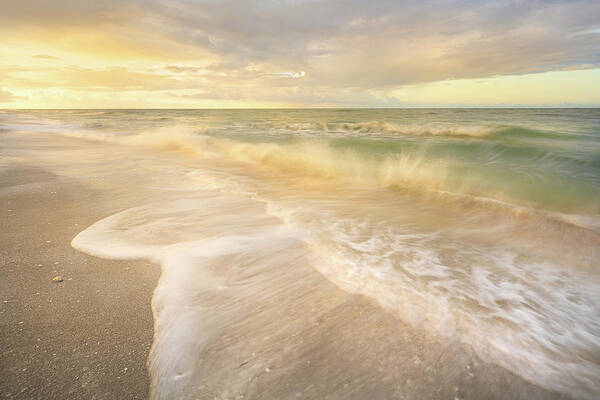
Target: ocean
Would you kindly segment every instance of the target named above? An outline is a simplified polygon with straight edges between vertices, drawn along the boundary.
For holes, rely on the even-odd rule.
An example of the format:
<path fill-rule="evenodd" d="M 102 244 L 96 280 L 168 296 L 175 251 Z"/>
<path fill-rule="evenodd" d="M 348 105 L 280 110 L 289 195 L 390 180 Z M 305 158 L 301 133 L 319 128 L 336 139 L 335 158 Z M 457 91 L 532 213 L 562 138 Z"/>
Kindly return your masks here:
<path fill-rule="evenodd" d="M 148 259 L 161 264 L 164 272 L 153 299 L 157 332 L 150 361 L 155 398 L 202 392 L 199 381 L 216 382 L 224 376 L 203 369 L 207 346 L 225 331 L 246 329 L 248 344 L 258 340 L 259 335 L 292 337 L 306 317 L 293 316 L 314 289 L 325 300 L 325 288 L 307 270 L 344 292 L 367 297 L 384 312 L 444 343 L 457 343 L 472 350 L 479 360 L 504 368 L 534 384 L 579 398 L 593 399 L 600 391 L 600 109 L 259 109 L 253 110 L 6 110 L 0 112 L 0 136 L 12 132 L 36 136 L 36 157 L 51 157 L 58 173 L 81 179 L 102 190 L 114 190 L 116 202 L 128 198 L 127 207 L 83 230 L 71 243 L 77 249 L 96 256 L 115 259 Z M 263 332 L 257 322 L 238 323 L 256 309 L 269 310 L 261 321 L 272 328 L 270 335 Z M 43 146 L 59 137 L 70 142 L 61 152 L 44 155 Z M 328 305 L 314 302 L 315 316 Z M 231 392 L 242 383 L 231 379 Z M 17 155 L 4 151 L 4 160 Z M 260 371 L 277 370 L 269 364 Z M 355 327 L 362 335 L 368 327 Z"/>

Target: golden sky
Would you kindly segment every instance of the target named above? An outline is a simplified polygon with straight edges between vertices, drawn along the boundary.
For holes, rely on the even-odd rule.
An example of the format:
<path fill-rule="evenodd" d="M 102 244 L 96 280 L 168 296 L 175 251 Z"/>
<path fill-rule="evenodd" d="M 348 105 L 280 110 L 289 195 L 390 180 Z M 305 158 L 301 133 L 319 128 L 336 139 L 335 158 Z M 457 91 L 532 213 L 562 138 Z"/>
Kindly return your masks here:
<path fill-rule="evenodd" d="M 516 106 L 600 106 L 600 1 L 563 1 L 456 1 L 268 0 L 161 0 L 83 1 L 51 0 L 4 0 L 0 17 L 0 108 L 98 108 L 311 107 Z"/>

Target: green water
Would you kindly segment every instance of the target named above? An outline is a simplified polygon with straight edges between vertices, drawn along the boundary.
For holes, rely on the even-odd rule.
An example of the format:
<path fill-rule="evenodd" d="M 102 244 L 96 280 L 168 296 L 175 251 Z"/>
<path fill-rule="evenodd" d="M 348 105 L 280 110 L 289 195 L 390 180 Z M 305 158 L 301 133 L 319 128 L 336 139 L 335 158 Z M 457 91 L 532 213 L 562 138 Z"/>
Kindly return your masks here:
<path fill-rule="evenodd" d="M 292 145 L 309 142 L 331 149 L 341 157 L 352 154 L 354 163 L 365 160 L 364 175 L 373 174 L 373 164 L 398 157 L 418 159 L 421 167 L 439 169 L 433 189 L 496 200 L 526 207 L 564 213 L 595 215 L 600 214 L 600 109 L 349 109 L 345 110 L 313 109 L 292 110 L 104 110 L 34 111 L 33 115 L 77 127 L 117 135 L 136 134 L 167 127 L 181 127 L 199 134 L 250 143 L 275 143 L 293 152 Z M 429 182 L 417 182 L 388 182 L 390 187 L 414 186 L 427 187 Z M 360 170 L 362 166 L 356 165 L 353 170 Z M 437 172 L 431 171 L 430 178 Z"/>

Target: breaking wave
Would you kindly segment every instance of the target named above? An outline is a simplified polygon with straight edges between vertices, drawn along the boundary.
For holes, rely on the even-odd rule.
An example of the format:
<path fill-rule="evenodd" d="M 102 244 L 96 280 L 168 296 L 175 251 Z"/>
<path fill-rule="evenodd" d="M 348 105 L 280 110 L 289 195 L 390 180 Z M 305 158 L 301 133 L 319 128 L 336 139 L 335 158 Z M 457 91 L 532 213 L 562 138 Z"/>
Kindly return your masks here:
<path fill-rule="evenodd" d="M 500 144 L 486 144 L 482 147 L 465 147 L 471 144 L 463 144 L 456 150 L 447 145 L 444 151 L 454 151 L 461 157 L 432 154 L 428 147 L 394 147 L 385 143 L 377 147 L 368 139 L 358 139 L 348 144 L 348 139 L 302 138 L 284 141 L 249 141 L 209 135 L 210 128 L 170 126 L 139 134 L 121 135 L 98 134 L 92 131 L 69 131 L 68 135 L 135 146 L 149 147 L 186 153 L 197 157 L 254 166 L 259 170 L 294 178 L 296 183 L 342 184 L 369 189 L 409 190 L 423 194 L 469 196 L 558 212 L 592 214 L 600 212 L 599 203 L 594 201 L 600 194 L 586 186 L 566 178 L 546 179 L 540 176 L 536 181 L 532 181 L 532 171 L 514 171 L 504 170 L 496 166 L 498 156 L 528 157 L 530 162 L 540 163 L 547 162 L 549 169 L 556 161 L 556 156 L 522 146 L 518 149 Z M 487 157 L 484 163 L 475 157 Z"/>

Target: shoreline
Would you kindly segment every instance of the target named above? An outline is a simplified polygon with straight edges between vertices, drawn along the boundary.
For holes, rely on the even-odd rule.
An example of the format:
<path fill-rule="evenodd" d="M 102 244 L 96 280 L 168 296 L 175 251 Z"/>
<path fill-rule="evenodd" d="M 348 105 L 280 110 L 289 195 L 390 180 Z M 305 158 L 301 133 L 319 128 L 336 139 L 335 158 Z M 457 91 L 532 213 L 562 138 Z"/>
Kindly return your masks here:
<path fill-rule="evenodd" d="M 0 212 L 3 234 L 1 255 L 5 278 L 0 285 L 2 296 L 2 365 L 6 366 L 0 375 L 0 393 L 7 398 L 148 398 L 150 383 L 146 363 L 155 332 L 151 301 L 160 273 L 160 267 L 145 261 L 115 261 L 90 256 L 71 248 L 71 240 L 83 230 L 142 198 L 139 192 L 130 197 L 121 193 L 86 186 L 75 179 L 53 174 L 30 161 L 26 163 L 3 158 L 0 176 L 0 197 L 5 205 Z M 249 298 L 246 306 L 253 314 L 233 309 L 231 323 L 223 334 L 211 337 L 201 354 L 193 355 L 204 370 L 191 384 L 185 398 L 211 398 L 228 395 L 259 399 L 287 398 L 300 395 L 305 398 L 362 398 L 566 399 L 570 396 L 543 389 L 496 365 L 480 361 L 464 344 L 446 342 L 408 325 L 384 310 L 372 299 L 342 291 L 306 263 L 296 278 L 264 300 Z M 111 148 L 75 139 L 59 138 L 52 143 L 59 147 L 63 143 L 89 146 L 89 151 L 105 151 Z M 271 341 L 264 342 L 271 332 L 297 325 L 299 334 L 279 334 Z M 30 148 L 29 137 L 18 138 L 18 148 Z M 56 284 L 50 280 L 60 274 L 65 281 Z M 287 294 L 288 289 L 297 295 L 300 303 Z"/>

